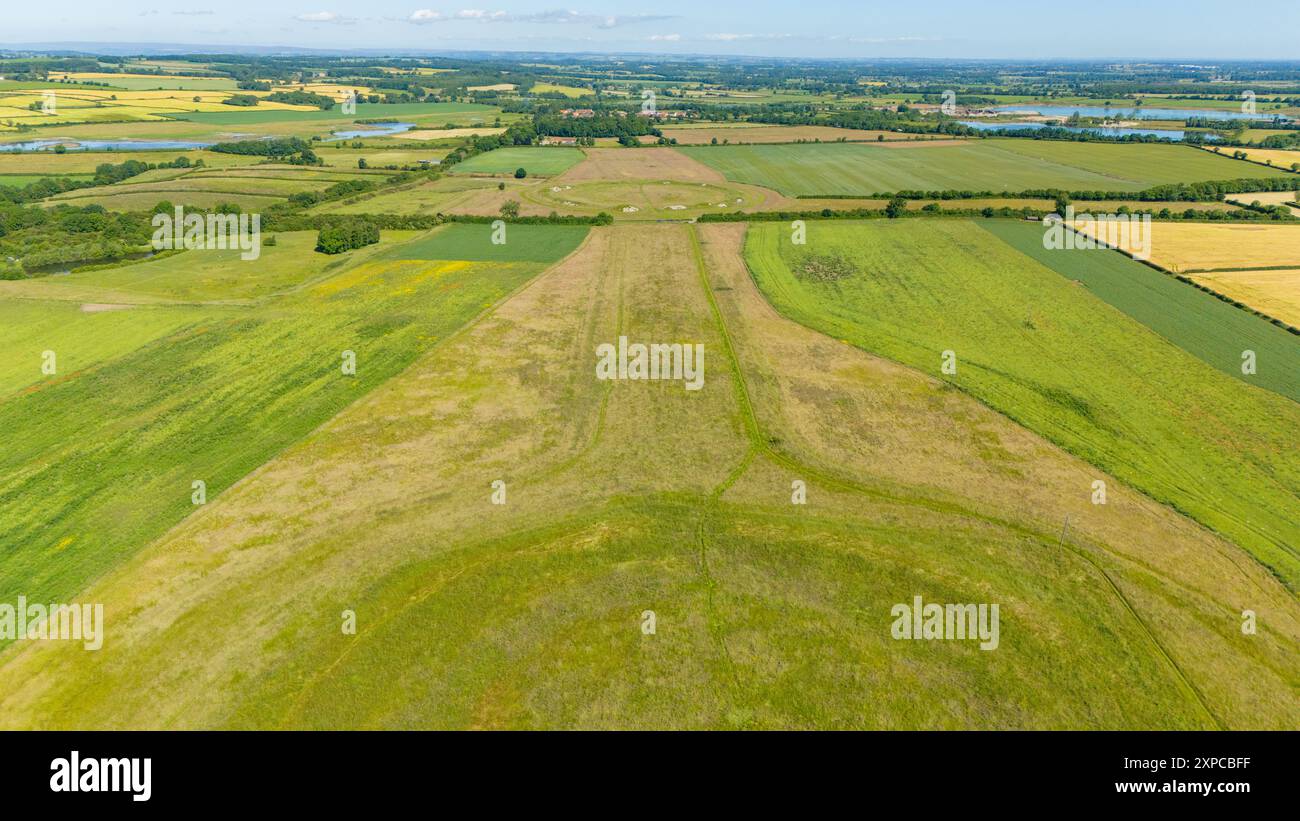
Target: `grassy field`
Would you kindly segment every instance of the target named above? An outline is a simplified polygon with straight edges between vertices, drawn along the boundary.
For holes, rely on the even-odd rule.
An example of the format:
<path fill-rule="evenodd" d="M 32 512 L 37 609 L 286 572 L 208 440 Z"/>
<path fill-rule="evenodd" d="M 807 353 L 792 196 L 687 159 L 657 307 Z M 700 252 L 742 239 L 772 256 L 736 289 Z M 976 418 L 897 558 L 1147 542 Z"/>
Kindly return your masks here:
<path fill-rule="evenodd" d="M 743 225 L 596 228 L 577 254 L 278 456 L 96 583 L 85 595 L 119 618 L 102 651 L 87 654 L 63 641 L 0 655 L 0 724 L 6 727 L 773 728 L 1130 728 L 1291 727 L 1300 716 L 1289 691 L 1298 670 L 1300 624 L 1295 599 L 1230 545 L 1115 482 L 1108 507 L 1093 509 L 1084 490 L 1096 471 L 944 384 L 803 328 L 772 313 L 751 282 L 739 255 Z M 640 339 L 693 339 L 709 351 L 706 388 L 593 380 L 592 347 L 624 332 Z M 895 642 L 889 638 L 890 607 L 919 594 L 930 600 L 1002 602 L 1000 649 L 986 654 L 967 642 Z M 1242 642 L 1235 613 L 1244 601 L 1260 609 L 1269 630 Z M 808 505 L 790 505 L 791 479 L 808 480 Z M 356 635 L 338 630 L 344 608 L 357 613 Z M 488 501 L 495 479 L 508 483 L 506 504 Z M 653 636 L 640 630 L 646 609 L 658 616 Z"/>
<path fill-rule="evenodd" d="M 574 250 L 587 234 L 587 226 L 507 225 L 503 244 L 493 244 L 494 228 L 488 224 L 453 223 L 439 228 L 425 237 L 402 245 L 388 254 L 391 259 L 408 260 L 458 260 L 504 262 L 550 262 L 565 256 Z"/>
<path fill-rule="evenodd" d="M 789 126 L 752 124 L 748 123 L 722 124 L 708 122 L 677 126 L 667 125 L 661 128 L 665 137 L 675 139 L 679 145 L 703 145 L 715 140 L 719 143 L 780 143 L 804 141 L 836 142 L 842 139 L 850 141 L 874 141 L 882 138 L 887 141 L 908 140 L 916 139 L 915 135 L 906 135 L 895 132 L 838 128 L 826 126 Z"/>
<path fill-rule="evenodd" d="M 306 231 L 263 235 L 263 241 L 274 235 L 277 244 L 263 246 L 255 264 L 242 264 L 239 251 L 189 251 L 108 270 L 94 270 L 32 280 L 13 285 L 27 295 L 38 295 L 42 299 L 105 303 L 171 302 L 192 303 L 247 304 L 282 294 L 329 275 L 339 267 L 339 258 L 314 252 L 316 233 Z M 382 234 L 384 242 L 393 247 L 416 236 L 416 231 L 389 231 Z"/>
<path fill-rule="evenodd" d="M 607 212 L 618 218 L 639 219 L 684 219 L 698 217 L 701 213 L 743 210 L 761 210 L 773 197 L 773 193 L 753 186 L 646 179 L 642 181 L 597 181 L 565 183 L 561 180 L 529 188 L 519 193 L 522 201 L 534 204 L 538 212 L 545 213 L 554 210 L 560 213 L 592 214 Z"/>
<path fill-rule="evenodd" d="M 23 187 L 30 184 L 44 179 L 51 175 L 33 175 L 11 174 L 0 175 L 0 186 Z M 57 176 L 67 180 L 82 181 L 90 180 L 94 176 L 87 174 L 62 174 Z"/>
<path fill-rule="evenodd" d="M 595 95 L 591 89 L 543 82 L 537 82 L 529 89 L 529 93 L 533 94 L 550 93 L 560 93 L 572 99 Z"/>
<path fill-rule="evenodd" d="M 450 150 L 445 147 L 416 147 L 386 148 L 381 145 L 372 145 L 361 148 L 344 147 L 340 142 L 339 147 L 318 150 L 318 154 L 327 166 L 345 169 L 357 169 L 359 159 L 365 159 L 370 168 L 381 169 L 388 165 L 403 166 L 415 166 L 426 160 L 441 160 Z"/>
<path fill-rule="evenodd" d="M 207 167 L 220 168 L 255 164 L 263 158 L 253 156 L 228 154 L 203 150 L 174 151 L 132 151 L 126 152 L 72 151 L 62 154 L 47 151 L 24 153 L 0 153 L 0 174 L 15 174 L 37 176 L 74 174 L 92 174 L 100 164 L 121 164 L 129 159 L 147 163 L 171 162 L 184 155 L 194 161 L 202 159 Z"/>
<path fill-rule="evenodd" d="M 225 78 L 170 75 L 164 76 L 144 74 L 110 73 L 84 73 L 52 74 L 51 79 L 69 79 L 73 81 L 90 80 L 99 83 L 107 83 L 114 88 L 132 90 L 176 89 L 181 90 L 237 90 L 236 80 Z"/>
<path fill-rule="evenodd" d="M 327 202 L 313 209 L 316 213 L 382 213 L 399 215 L 449 213 L 456 211 L 458 205 L 480 194 L 502 194 L 501 200 L 518 196 L 519 189 L 532 185 L 532 181 L 501 180 L 460 176 L 445 176 L 428 182 L 353 202 Z M 499 182 L 506 182 L 506 191 L 497 191 Z M 486 212 L 490 214 L 498 213 L 499 204 Z"/>
<path fill-rule="evenodd" d="M 237 204 L 247 209 L 254 209 L 283 201 L 297 192 L 318 192 L 338 182 L 357 179 L 381 182 L 386 178 L 382 173 L 361 171 L 355 167 L 322 168 L 285 165 L 258 165 L 253 167 L 239 168 L 166 169 L 159 179 L 132 178 L 112 185 L 78 189 L 59 194 L 44 201 L 46 205 L 68 204 L 82 206 L 94 203 L 117 210 L 148 210 L 161 201 L 204 207 L 226 202 Z"/>
<path fill-rule="evenodd" d="M 515 170 L 522 167 L 532 176 L 552 176 L 560 174 L 584 159 L 581 149 L 566 147 L 544 147 L 517 146 L 497 149 L 477 155 L 452 167 L 451 174 L 513 174 Z"/>
<path fill-rule="evenodd" d="M 1099 467 L 1228 536 L 1295 589 L 1300 583 L 1300 467 L 1285 455 L 1300 419 L 1297 403 L 1223 374 L 1015 249 L 972 221 L 811 223 L 807 246 L 792 246 L 786 226 L 766 224 L 752 228 L 746 256 L 757 280 L 776 307 L 802 323 L 879 354 L 939 376 L 942 351 L 953 351 L 959 364 L 950 382 Z M 851 260 L 844 276 L 828 282 L 817 278 L 819 260 Z"/>
<path fill-rule="evenodd" d="M 307 235 L 270 249 L 258 262 L 236 262 L 232 252 L 189 252 L 163 261 L 98 272 L 64 288 L 85 285 L 154 298 L 167 293 L 172 301 L 98 315 L 62 326 L 54 319 L 76 313 L 75 303 L 47 303 L 41 310 L 54 317 L 9 329 L 6 350 L 20 353 L 18 365 L 4 367 L 12 388 L 22 382 L 9 374 L 40 367 L 31 352 L 53 343 L 67 368 L 0 402 L 0 419 L 15 438 L 0 457 L 0 537 L 7 549 L 1 593 L 11 598 L 20 592 L 40 600 L 63 601 L 191 513 L 191 482 L 204 479 L 210 501 L 259 465 L 399 371 L 470 318 L 539 272 L 543 264 L 382 258 L 394 248 L 386 243 L 330 258 L 309 252 Z M 195 298 L 228 295 L 231 289 L 251 302 L 240 306 L 184 307 L 182 327 L 170 307 Z M 340 373 L 342 351 L 354 350 L 358 363 L 355 377 Z M 133 319 L 141 325 L 131 336 L 118 331 Z M 34 294 L 30 287 L 17 310 L 25 310 Z M 206 253 L 214 259 L 205 265 L 196 261 Z"/>
<path fill-rule="evenodd" d="M 13 292 L 0 289 L 0 344 L 7 353 L 0 361 L 0 404 L 10 399 L 15 393 L 48 379 L 42 370 L 44 352 L 53 351 L 58 374 L 77 374 L 102 363 L 113 360 L 203 317 L 203 312 L 188 306 L 140 306 L 131 310 L 93 310 L 99 303 L 87 299 L 85 303 L 31 298 L 17 299 L 3 298 Z"/>
<path fill-rule="evenodd" d="M 994 139 L 952 145 L 918 143 L 904 150 L 869 144 L 715 146 L 679 149 L 687 155 L 724 173 L 728 179 L 773 188 L 787 195 L 850 194 L 866 195 L 904 190 L 964 190 L 1019 191 L 1054 187 L 1072 191 L 1136 191 L 1172 182 L 1281 176 L 1286 173 L 1180 146 L 1145 144 L 1116 144 Z"/>
<path fill-rule="evenodd" d="M 1273 391 L 1300 402 L 1300 337 L 1112 250 L 1074 251 L 1043 249 L 1043 227 L 1028 222 L 990 221 L 980 224 L 1013 247 L 1070 280 L 1082 283 L 1089 291 L 1213 367 L 1244 382 Z M 1257 354 L 1257 373 L 1249 375 L 1242 374 L 1242 351 L 1249 349 Z"/>

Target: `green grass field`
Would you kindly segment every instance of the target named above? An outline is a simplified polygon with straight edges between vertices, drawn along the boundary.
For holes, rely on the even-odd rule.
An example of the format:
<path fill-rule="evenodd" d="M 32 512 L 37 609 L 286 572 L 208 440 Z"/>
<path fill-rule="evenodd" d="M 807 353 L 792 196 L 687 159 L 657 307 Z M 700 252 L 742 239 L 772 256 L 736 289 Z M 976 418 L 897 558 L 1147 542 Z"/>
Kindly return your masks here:
<path fill-rule="evenodd" d="M 16 285 L 27 295 L 48 299 L 84 302 L 116 303 L 120 302 L 247 303 L 284 293 L 330 275 L 350 259 L 314 253 L 316 232 L 263 233 L 263 243 L 273 235 L 276 245 L 263 245 L 255 263 L 243 264 L 238 250 L 189 251 L 108 270 L 94 270 L 32 280 Z M 415 232 L 385 231 L 382 239 L 391 248 L 414 236 Z"/>
<path fill-rule="evenodd" d="M 53 351 L 58 374 L 75 374 L 130 353 L 148 343 L 201 319 L 204 312 L 189 306 L 138 306 L 130 310 L 85 311 L 78 302 L 53 300 L 0 298 L 0 346 L 7 351 L 0 363 L 0 404 L 22 389 L 49 379 L 42 371 L 45 351 Z"/>
<path fill-rule="evenodd" d="M 552 262 L 572 252 L 581 242 L 588 232 L 587 226 L 555 226 L 518 224 L 506 226 L 505 243 L 493 244 L 494 228 L 488 224 L 453 223 L 435 230 L 425 238 L 415 240 L 395 248 L 389 255 L 392 259 L 415 260 L 463 260 L 491 262 Z"/>
<path fill-rule="evenodd" d="M 188 157 L 192 162 L 202 159 L 208 168 L 220 168 L 251 165 L 263 159 L 255 156 L 227 154 L 202 150 L 174 151 L 138 151 L 122 152 L 70 151 L 61 155 L 50 151 L 19 153 L 0 153 L 0 174 L 8 174 L 37 176 L 75 174 L 92 174 L 100 164 L 121 164 L 129 159 L 147 163 L 171 162 L 182 156 Z"/>
<path fill-rule="evenodd" d="M 551 83 L 540 82 L 534 84 L 529 90 L 530 94 L 552 93 L 556 92 L 561 93 L 565 96 L 574 99 L 589 96 L 594 96 L 594 92 L 590 89 L 573 86 L 559 85 Z"/>
<path fill-rule="evenodd" d="M 288 447 L 270 453 L 258 470 L 99 578 L 83 595 L 115 616 L 105 648 L 90 654 L 66 641 L 8 649 L 0 661 L 0 727 L 447 728 L 1197 728 L 1295 725 L 1296 599 L 1234 547 L 1115 482 L 1106 509 L 1087 504 L 1088 467 L 950 386 L 808 330 L 775 314 L 759 295 L 741 259 L 744 226 L 627 225 L 593 229 L 579 252 Z M 316 284 L 302 295 L 312 328 L 299 326 L 296 300 L 274 299 L 248 314 L 244 344 L 176 341 L 91 405 L 134 436 L 107 440 L 98 424 L 83 436 L 105 444 L 78 465 L 130 487 L 96 515 L 129 531 L 135 507 L 175 490 L 188 501 L 188 480 L 219 440 L 228 457 L 266 444 L 265 423 L 305 429 L 297 402 L 267 395 L 271 382 L 314 380 L 317 394 L 333 394 L 335 379 L 313 354 L 338 347 L 338 311 L 355 316 L 371 345 L 406 332 L 397 317 L 429 333 L 429 316 L 487 296 L 455 272 L 482 266 L 486 281 L 507 276 L 519 263 L 433 263 L 436 279 L 391 278 L 392 266 L 432 264 L 375 259 Z M 708 350 L 706 387 L 593 380 L 592 345 L 625 333 L 639 339 L 693 340 Z M 889 638 L 890 607 L 918 594 L 932 601 L 1000 601 L 1003 627 L 996 653 L 962 642 L 900 642 Z M 54 435 L 23 430 L 19 442 L 66 472 Z M 1236 614 L 1243 601 L 1261 609 L 1271 629 L 1242 642 Z M 51 499 L 75 516 L 93 480 L 81 477 Z M 259 327 L 272 310 L 286 326 L 273 352 Z M 38 554 L 57 568 L 85 546 L 75 541 Z M 99 458 L 149 455 L 129 476 Z M 121 410 L 146 400 L 168 412 L 123 420 Z M 808 481 L 807 506 L 790 505 L 791 479 Z M 488 501 L 497 478 L 510 488 L 505 505 Z M 341 611 L 356 613 L 356 635 L 339 630 Z M 218 404 L 227 416 L 205 419 L 193 407 Z M 645 610 L 657 614 L 655 634 L 641 631 Z"/>
<path fill-rule="evenodd" d="M 235 294 L 263 299 L 250 305 L 175 309 L 157 304 L 77 318 L 74 303 L 0 299 L 5 314 L 22 323 L 5 327 L 5 348 L 19 358 L 0 371 L 9 390 L 28 384 L 27 389 L 0 402 L 0 421 L 14 438 L 0 457 L 0 539 L 6 546 L 5 574 L 0 583 L 0 595 L 63 600 L 194 511 L 190 483 L 204 479 L 210 501 L 257 466 L 408 365 L 415 357 L 543 268 L 539 263 L 428 262 L 417 259 L 379 259 L 391 247 L 382 244 L 332 258 L 310 252 L 307 239 L 286 236 L 284 246 L 267 249 L 263 261 L 238 263 L 230 253 L 212 252 L 211 262 L 197 262 L 205 252 L 193 251 L 155 263 L 90 273 L 70 289 L 92 280 L 99 288 L 154 297 L 164 292 L 179 300 Z M 56 376 L 39 376 L 39 352 L 53 346 L 64 365 Z M 355 377 L 341 374 L 341 354 L 352 349 L 359 361 Z"/>
<path fill-rule="evenodd" d="M 789 195 L 867 195 L 907 190 L 1021 191 L 1056 187 L 1068 191 L 1139 191 L 1164 183 L 1282 176 L 1285 172 L 1217 156 L 1185 146 L 989 139 L 956 145 L 898 148 L 861 144 L 754 145 L 694 147 L 677 149 L 723 173 L 730 180 L 765 186 Z"/>
<path fill-rule="evenodd" d="M 999 220 L 980 224 L 1019 251 L 1069 279 L 1083 283 L 1089 291 L 1222 372 L 1253 385 L 1263 387 L 1300 402 L 1300 339 L 1283 329 L 1119 253 L 1108 251 L 1051 251 L 1043 248 L 1043 227 L 1034 224 Z M 1242 374 L 1242 351 L 1253 350 L 1257 358 L 1257 373 L 1249 375 Z"/>
<path fill-rule="evenodd" d="M 62 203 L 80 206 L 97 204 L 117 210 L 147 210 L 163 200 L 202 208 L 225 202 L 234 203 L 251 210 L 281 201 L 298 192 L 318 192 L 337 182 L 360 179 L 382 182 L 386 176 L 380 171 L 363 171 L 356 168 L 320 168 L 283 165 L 260 165 L 247 168 L 160 169 L 111 185 L 78 189 L 59 194 L 44 201 L 48 206 Z"/>
<path fill-rule="evenodd" d="M 517 146 L 498 149 L 475 156 L 452 167 L 451 174 L 512 174 L 518 168 L 523 167 L 530 176 L 553 176 L 561 173 L 584 159 L 584 155 L 580 149 L 568 147 L 546 147 Z"/>
<path fill-rule="evenodd" d="M 1285 455 L 1300 424 L 1300 406 L 1271 392 L 1250 387 L 1201 361 L 970 221 L 923 221 L 810 224 L 807 246 L 792 246 L 787 227 L 765 223 L 752 228 L 745 255 L 761 288 L 778 309 L 810 327 L 939 377 L 942 351 L 955 352 L 957 374 L 943 377 L 1020 423 L 1234 540 L 1295 589 L 1300 583 L 1300 465 Z M 850 259 L 851 274 L 822 282 L 816 276 L 818 260 Z"/>
<path fill-rule="evenodd" d="M 23 187 L 32 183 L 45 179 L 48 175 L 35 175 L 5 174 L 0 176 L 0 186 Z M 86 181 L 92 179 L 93 175 L 83 174 L 64 174 L 58 176 L 63 179 L 78 181 Z"/>
<path fill-rule="evenodd" d="M 330 202 L 317 206 L 312 211 L 320 213 L 336 213 L 435 214 L 441 212 L 450 212 L 453 207 L 480 193 L 496 191 L 499 181 L 494 179 L 459 176 L 445 176 L 417 186 L 407 187 L 354 202 Z M 521 187 L 533 184 L 528 180 L 517 182 L 512 179 L 504 181 L 511 196 Z"/>

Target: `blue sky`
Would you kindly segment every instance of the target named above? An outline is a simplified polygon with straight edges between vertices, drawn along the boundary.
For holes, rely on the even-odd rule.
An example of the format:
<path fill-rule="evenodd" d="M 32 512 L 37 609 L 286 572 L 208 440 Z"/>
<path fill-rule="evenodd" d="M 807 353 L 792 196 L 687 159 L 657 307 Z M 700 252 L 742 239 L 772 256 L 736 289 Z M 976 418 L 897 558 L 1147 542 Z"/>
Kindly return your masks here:
<path fill-rule="evenodd" d="M 459 5 L 423 0 L 309 0 L 300 3 L 281 0 L 65 0 L 49 4 L 7 1 L 0 43 L 106 42 L 275 45 L 326 48 L 399 48 L 739 54 L 791 57 L 881 57 L 1246 59 L 1300 59 L 1300 0 L 1257 0 L 1227 4 L 1221 0 L 1095 0 L 1082 4 L 924 0 L 920 2 L 805 0 L 790 2 L 719 0 L 590 0 L 574 6 L 553 0 L 504 0 L 484 5 L 475 0 Z"/>

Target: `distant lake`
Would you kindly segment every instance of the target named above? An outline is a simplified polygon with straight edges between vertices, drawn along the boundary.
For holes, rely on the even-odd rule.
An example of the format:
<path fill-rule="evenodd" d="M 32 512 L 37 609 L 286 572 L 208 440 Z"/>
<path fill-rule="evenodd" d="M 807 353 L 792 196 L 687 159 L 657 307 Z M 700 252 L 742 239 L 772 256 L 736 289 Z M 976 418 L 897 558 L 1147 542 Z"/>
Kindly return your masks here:
<path fill-rule="evenodd" d="M 1078 133 L 1089 132 L 1102 134 L 1108 136 L 1149 135 L 1175 140 L 1182 140 L 1186 132 L 1182 130 L 1108 127 L 1067 127 L 1035 122 L 998 122 L 960 121 L 964 124 L 981 131 L 1033 130 L 1051 127 Z M 1212 139 L 1214 135 L 1206 135 L 1206 139 Z"/>
<path fill-rule="evenodd" d="M 31 141 L 0 144 L 0 152 L 19 152 L 52 151 L 57 145 L 65 145 L 68 151 L 91 151 L 95 150 L 116 151 L 186 150 L 206 148 L 215 143 L 203 142 L 168 140 L 131 140 L 125 141 L 44 139 Z"/>
<path fill-rule="evenodd" d="M 1236 119 L 1272 119 L 1273 115 L 1261 112 L 1253 115 L 1244 114 L 1239 109 L 1227 110 L 1158 108 L 1144 106 L 1139 108 L 1121 108 L 1098 106 L 1062 106 L 1023 104 L 996 107 L 997 111 L 1007 113 L 1036 113 L 1046 116 L 1068 117 L 1077 112 L 1082 116 L 1128 119 L 1144 119 L 1183 120 L 1196 117 L 1221 120 Z"/>
<path fill-rule="evenodd" d="M 328 142 L 341 140 L 386 136 L 407 131 L 415 127 L 415 123 L 403 122 L 393 122 L 391 123 L 377 123 L 370 127 L 362 129 L 343 131 L 335 131 L 332 137 L 323 141 Z"/>

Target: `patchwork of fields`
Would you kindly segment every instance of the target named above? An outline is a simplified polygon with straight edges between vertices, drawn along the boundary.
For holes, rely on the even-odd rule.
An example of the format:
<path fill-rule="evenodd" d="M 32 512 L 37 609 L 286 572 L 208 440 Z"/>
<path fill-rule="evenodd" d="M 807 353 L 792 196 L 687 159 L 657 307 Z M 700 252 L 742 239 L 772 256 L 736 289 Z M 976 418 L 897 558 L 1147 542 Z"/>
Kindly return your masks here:
<path fill-rule="evenodd" d="M 712 143 L 775 143 L 857 141 L 907 141 L 917 139 L 892 132 L 819 126 L 775 126 L 741 123 L 732 125 L 715 123 L 700 123 L 680 126 L 665 126 L 662 130 L 665 137 L 675 140 L 678 145 L 704 145 Z"/>
<path fill-rule="evenodd" d="M 352 168 L 323 168 L 288 165 L 259 165 L 244 168 L 160 169 L 112 185 L 78 189 L 53 196 L 45 201 L 46 205 L 66 204 L 80 206 L 95 204 L 120 210 L 149 210 L 162 201 L 211 209 L 221 203 L 233 203 L 247 210 L 256 210 L 284 200 L 297 192 L 319 192 L 336 183 L 354 180 L 383 181 L 386 177 L 383 171 Z"/>
<path fill-rule="evenodd" d="M 268 84 L 178 57 L 65 75 L 57 113 L 34 110 L 50 83 L 0 81 L 2 139 L 221 141 L 299 136 L 312 150 L 276 159 L 203 150 L 0 153 L 0 600 L 103 602 L 108 621 L 103 649 L 88 653 L 75 643 L 0 639 L 0 729 L 1294 729 L 1300 726 L 1300 337 L 1248 309 L 1300 325 L 1300 225 L 1278 212 L 1221 213 L 1294 199 L 1293 192 L 1245 192 L 1219 202 L 1117 200 L 1156 185 L 1242 179 L 1269 185 L 1292 172 L 1179 144 L 952 137 L 908 95 L 865 96 L 886 83 L 865 78 L 837 91 L 678 80 L 629 66 L 602 80 L 539 63 L 480 77 L 463 68 L 389 67 L 354 114 L 286 103 L 223 104 L 240 86 L 342 97 L 364 80 L 346 63 L 303 63 Z M 962 218 L 939 209 L 1055 209 L 1050 189 L 1087 192 L 1077 210 L 1219 211 L 1153 222 L 1152 261 L 1227 296 L 1225 300 L 1113 250 L 1048 251 L 1036 218 Z M 216 250 L 146 252 L 152 208 L 163 202 L 205 211 L 228 205 L 265 214 L 258 258 Z M 999 603 L 996 653 L 971 640 L 905 642 L 890 634 L 896 605 L 924 601 Z M 655 120 L 681 147 L 616 145 L 645 87 L 669 105 L 810 103 L 719 120 Z M 609 378 L 599 350 L 627 342 L 700 351 L 698 380 Z M 589 118 L 598 147 L 525 146 L 559 108 L 620 106 L 629 116 Z M 17 190 L 48 177 L 108 181 L 127 159 L 165 165 L 105 186 Z M 958 190 L 970 197 L 911 199 L 886 211 L 890 193 Z M 376 136 L 360 120 L 413 122 L 413 131 Z"/>
<path fill-rule="evenodd" d="M 556 176 L 583 160 L 584 155 L 580 149 L 568 147 L 551 147 L 517 146 L 503 148 L 477 155 L 452 167 L 453 174 L 512 174 L 519 168 L 523 168 L 530 176 Z"/>
<path fill-rule="evenodd" d="M 158 89 L 158 85 L 167 85 L 165 78 L 157 78 L 154 84 L 134 90 L 122 90 L 126 86 L 108 89 L 74 88 L 52 90 L 52 110 L 45 110 L 40 106 L 48 100 L 44 92 L 33 90 L 0 90 L 0 126 L 48 126 L 66 123 L 109 122 L 140 120 L 160 120 L 175 116 L 187 116 L 201 112 L 209 112 L 218 117 L 232 108 L 222 102 L 230 96 L 230 91 L 194 90 Z M 256 106 L 270 116 L 283 116 L 320 109 L 264 100 Z M 210 81 L 225 89 L 229 81 Z"/>
<path fill-rule="evenodd" d="M 982 226 L 1024 254 L 1071 280 L 1218 370 L 1245 383 L 1273 391 L 1300 403 L 1300 339 L 1279 327 L 1123 255 L 1109 252 L 1061 252 L 1044 249 L 1042 226 L 1022 222 L 987 221 Z M 1255 352 L 1257 372 L 1247 375 L 1242 372 L 1242 351 Z M 1214 228 L 1206 225 L 1171 226 L 1164 224 L 1159 227 Z"/>

